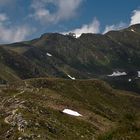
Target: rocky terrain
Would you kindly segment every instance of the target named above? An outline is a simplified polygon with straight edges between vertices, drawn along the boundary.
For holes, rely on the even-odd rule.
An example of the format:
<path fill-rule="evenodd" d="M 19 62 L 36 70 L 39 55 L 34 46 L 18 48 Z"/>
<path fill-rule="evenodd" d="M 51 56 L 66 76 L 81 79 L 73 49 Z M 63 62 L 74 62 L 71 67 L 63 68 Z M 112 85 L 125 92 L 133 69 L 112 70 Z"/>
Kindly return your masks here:
<path fill-rule="evenodd" d="M 100 140 L 123 139 L 138 140 L 140 131 L 140 114 L 139 110 L 140 106 L 140 97 L 138 94 L 122 91 L 112 89 L 109 85 L 104 82 L 97 80 L 76 80 L 52 79 L 41 78 L 37 79 L 32 79 L 10 85 L 6 87 L 5 86 L 1 87 L 0 94 L 0 113 L 0 139 L 2 140 L 6 139 L 13 140 L 60 140 L 70 140 L 75 139 L 82 140 L 91 140 L 95 139 Z M 62 111 L 66 109 L 73 110 L 81 115 L 76 115 L 67 114 Z"/>

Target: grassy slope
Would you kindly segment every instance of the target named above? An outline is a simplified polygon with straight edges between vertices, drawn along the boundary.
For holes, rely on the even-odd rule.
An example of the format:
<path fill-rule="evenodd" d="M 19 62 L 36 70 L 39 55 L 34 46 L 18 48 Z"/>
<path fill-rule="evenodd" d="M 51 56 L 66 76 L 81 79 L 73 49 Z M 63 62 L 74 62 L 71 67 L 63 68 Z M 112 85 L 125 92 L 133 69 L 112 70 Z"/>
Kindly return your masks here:
<path fill-rule="evenodd" d="M 0 72 L 0 78 L 6 81 L 7 81 L 11 82 L 16 81 L 21 79 L 16 75 L 16 72 L 15 72 L 11 69 L 5 65 L 1 63 L 0 64 L 0 69 L 1 67 Z"/>
<path fill-rule="evenodd" d="M 76 80 L 76 81 L 60 79 L 41 79 L 32 79 L 24 81 L 21 85 L 17 83 L 10 88 L 2 89 L 0 93 L 1 110 L 0 121 L 0 139 L 4 139 L 6 135 L 10 139 L 16 139 L 19 137 L 23 137 L 28 139 L 41 140 L 51 139 L 70 140 L 75 139 L 92 140 L 93 138 L 97 139 L 102 140 L 117 138 L 121 137 L 126 138 L 126 135 L 135 140 L 138 139 L 139 129 L 139 116 L 140 114 L 139 109 L 140 105 L 139 103 L 140 99 L 139 95 L 135 94 L 131 94 L 127 92 L 121 91 L 117 91 L 110 88 L 110 86 L 103 82 L 96 80 Z M 12 117 L 12 123 L 15 114 L 21 114 L 22 118 L 26 120 L 29 123 L 25 127 L 23 132 L 17 130 L 17 123 L 13 128 L 11 125 L 4 122 L 4 118 L 6 118 L 12 114 L 10 113 L 16 109 L 18 109 Z M 83 115 L 82 117 L 73 117 L 66 115 L 61 112 L 64 108 L 69 108 L 77 111 Z"/>
<path fill-rule="evenodd" d="M 102 75 L 106 75 L 112 72 L 117 70 L 128 71 L 135 71 L 139 70 L 140 65 L 139 60 L 140 62 L 140 32 L 139 34 L 140 25 L 135 25 L 126 29 L 118 31 L 112 31 L 107 33 L 103 35 L 99 34 L 83 34 L 80 38 L 76 39 L 70 36 L 66 36 L 59 34 L 55 33 L 45 34 L 40 37 L 40 38 L 33 40 L 25 42 L 21 42 L 7 45 L 2 45 L 6 52 L 7 51 L 18 54 L 16 58 L 25 60 L 24 64 L 27 69 L 32 63 L 34 68 L 42 70 L 34 74 L 34 71 L 29 71 L 29 75 L 26 76 L 26 78 L 37 77 L 40 72 L 42 76 L 47 74 L 51 76 L 64 78 L 68 73 L 74 76 L 78 79 L 79 78 L 92 78 L 96 76 Z M 49 57 L 45 54 L 49 52 L 53 57 Z M 17 61 L 22 67 L 23 61 Z M 20 75 L 26 72 L 25 71 L 21 71 Z M 131 29 L 135 29 L 135 32 L 132 32 Z M 19 75 L 19 72 L 16 68 L 17 72 Z M 30 61 L 30 64 L 26 63 Z M 8 58 L 10 56 L 7 54 Z M 15 68 L 10 65 L 10 67 Z M 12 60 L 16 62 L 16 60 Z"/>

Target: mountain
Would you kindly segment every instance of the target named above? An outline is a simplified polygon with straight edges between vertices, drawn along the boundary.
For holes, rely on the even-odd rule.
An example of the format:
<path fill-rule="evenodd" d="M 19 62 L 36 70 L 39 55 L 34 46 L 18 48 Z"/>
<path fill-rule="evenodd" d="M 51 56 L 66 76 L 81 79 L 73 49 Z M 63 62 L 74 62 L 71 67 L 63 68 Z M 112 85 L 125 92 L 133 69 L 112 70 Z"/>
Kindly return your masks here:
<path fill-rule="evenodd" d="M 140 24 L 136 24 L 138 25 L 133 25 L 128 28 L 122 30 L 116 31 L 111 31 L 103 35 L 101 34 L 82 34 L 78 39 L 70 35 L 63 35 L 56 33 L 47 33 L 43 35 L 39 38 L 29 41 L 22 42 L 4 45 L 0 45 L 0 63 L 1 67 L 0 74 L 1 83 L 4 83 L 15 80 L 32 78 L 43 77 L 54 77 L 65 78 L 84 79 L 99 78 L 107 81 L 111 83 L 114 87 L 138 92 L 140 89 L 140 83 L 137 71 L 139 71 L 140 65 Z M 123 87 L 115 83 L 119 83 L 118 79 L 106 76 L 111 74 L 116 71 L 126 72 L 128 77 L 127 76 L 123 82 L 127 85 Z M 129 90 L 127 87 L 128 79 L 133 79 L 131 84 L 129 82 Z M 135 83 L 135 87 L 131 86 L 134 85 Z"/>
<path fill-rule="evenodd" d="M 112 89 L 109 85 L 102 81 L 98 80 L 75 80 L 47 78 L 33 78 L 20 82 L 12 83 L 12 85 L 0 87 L 0 101 L 1 105 L 0 110 L 0 139 L 3 140 L 5 139 L 12 140 L 71 140 L 75 139 L 80 140 L 93 140 L 91 139 L 100 140 L 127 139 L 128 137 L 132 140 L 139 140 L 140 124 L 140 114 L 139 110 L 140 106 L 140 96 L 134 93 L 116 90 Z M 74 116 L 62 112 L 67 109 L 75 111 L 81 114 L 80 116 Z"/>
<path fill-rule="evenodd" d="M 124 139 L 139 140 L 140 128 L 140 73 L 140 24 L 137 24 L 122 30 L 116 31 L 111 31 L 103 35 L 101 34 L 82 34 L 79 38 L 75 38 L 72 34 L 68 35 L 64 35 L 56 33 L 47 33 L 36 39 L 28 41 L 0 45 L 0 128 L 0 140 L 76 140 L 117 140 Z"/>

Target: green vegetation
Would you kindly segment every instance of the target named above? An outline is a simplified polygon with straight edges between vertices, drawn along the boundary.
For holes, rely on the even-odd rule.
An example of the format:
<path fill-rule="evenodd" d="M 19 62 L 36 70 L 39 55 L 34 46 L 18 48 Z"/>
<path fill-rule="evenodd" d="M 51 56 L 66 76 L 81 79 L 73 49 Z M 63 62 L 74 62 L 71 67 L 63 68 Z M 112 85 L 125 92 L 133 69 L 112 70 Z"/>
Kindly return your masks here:
<path fill-rule="evenodd" d="M 139 95 L 126 92 L 122 91 L 113 90 L 109 85 L 104 82 L 97 80 L 75 80 L 53 79 L 39 78 L 37 79 L 31 79 L 20 82 L 13 84 L 8 87 L 1 88 L 0 97 L 1 106 L 0 127 L 0 139 L 4 139 L 7 137 L 12 140 L 20 138 L 25 139 L 44 140 L 48 139 L 52 140 L 58 139 L 62 140 L 69 139 L 67 140 L 77 139 L 90 140 L 94 139 L 105 140 L 110 140 L 110 139 L 129 136 L 129 137 L 134 139 L 138 139 L 139 129 L 140 114 L 139 109 L 140 105 L 139 103 L 140 99 Z M 77 117 L 72 116 L 62 113 L 63 109 L 65 109 L 68 108 L 79 112 L 83 116 Z M 23 126 L 21 130 L 20 126 L 21 121 Z M 8 119 L 8 123 L 4 121 Z"/>
<path fill-rule="evenodd" d="M 139 94 L 140 88 L 140 80 L 137 71 L 140 71 L 140 25 L 134 25 L 126 29 L 118 31 L 111 31 L 104 35 L 98 34 L 84 34 L 78 39 L 68 35 L 65 36 L 57 33 L 44 34 L 39 38 L 34 40 L 4 45 L 0 45 L 0 140 L 10 139 L 11 140 L 84 140 L 138 140 L 140 132 L 140 98 Z M 77 117 L 62 113 L 64 109 L 70 109 L 78 112 L 83 116 Z M 112 77 L 106 76 L 115 71 L 122 71 L 128 74 L 124 76 Z M 138 93 L 129 92 L 127 91 L 134 91 Z M 131 31 L 134 28 L 135 32 Z"/>
<path fill-rule="evenodd" d="M 98 139 L 101 140 L 113 140 L 117 139 L 120 140 L 118 139 L 131 140 L 138 140 L 139 138 L 140 131 L 140 127 L 138 123 L 139 122 L 139 118 L 133 114 L 135 112 L 129 112 L 131 113 L 124 114 L 122 118 L 117 125 L 117 127 L 116 128 L 98 136 Z"/>
<path fill-rule="evenodd" d="M 42 77 L 56 77 L 69 79 L 68 75 L 69 75 L 78 79 L 87 79 L 96 78 L 104 80 L 110 83 L 111 86 L 117 88 L 137 92 L 140 90 L 139 84 L 140 80 L 137 76 L 137 71 L 139 71 L 140 65 L 140 31 L 140 24 L 134 25 L 126 29 L 118 31 L 112 31 L 104 35 L 100 34 L 82 34 L 80 38 L 77 39 L 71 36 L 67 35 L 66 36 L 59 34 L 55 33 L 43 34 L 40 38 L 29 41 L 10 44 L 0 46 L 0 64 L 1 68 L 0 73 L 0 83 L 3 83 L 3 81 L 9 82 L 21 79 L 35 78 Z M 118 80 L 113 80 L 106 76 L 110 74 L 114 71 L 124 71 L 128 73 L 135 73 L 132 75 L 127 77 L 126 82 L 125 80 L 121 81 L 124 77 Z M 128 78 L 134 80 L 133 83 L 128 83 Z M 135 32 L 130 31 L 134 28 Z M 48 57 L 47 53 L 52 54 Z"/>

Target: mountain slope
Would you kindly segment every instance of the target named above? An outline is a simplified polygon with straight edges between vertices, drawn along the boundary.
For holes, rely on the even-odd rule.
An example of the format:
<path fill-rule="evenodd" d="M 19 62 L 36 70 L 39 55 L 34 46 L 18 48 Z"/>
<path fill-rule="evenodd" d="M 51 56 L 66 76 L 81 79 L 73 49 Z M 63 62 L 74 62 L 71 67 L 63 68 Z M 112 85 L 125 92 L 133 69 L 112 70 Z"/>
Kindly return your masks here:
<path fill-rule="evenodd" d="M 138 93 L 140 92 L 140 76 L 138 73 L 140 66 L 140 25 L 134 25 L 126 29 L 118 31 L 112 31 L 103 35 L 99 34 L 84 34 L 79 38 L 75 38 L 70 35 L 63 35 L 56 33 L 43 34 L 40 38 L 34 40 L 4 45 L 0 45 L 0 128 L 0 139 L 19 140 L 71 140 L 75 139 L 80 140 L 104 140 L 125 139 L 138 140 L 140 132 L 140 97 Z M 137 92 L 137 93 L 114 89 L 111 87 Z M 71 111 L 75 111 L 79 116 L 70 115 Z M 63 111 L 65 110 L 69 110 L 69 114 Z"/>
<path fill-rule="evenodd" d="M 3 51 L 5 51 L 5 56 L 2 52 L 0 55 L 4 60 L 1 59 L 1 64 L 9 68 L 5 71 L 14 71 L 14 75 L 20 79 L 24 79 L 38 77 L 55 77 L 79 79 L 83 79 L 98 78 L 109 82 L 114 85 L 112 81 L 108 75 L 116 71 L 126 72 L 129 78 L 134 79 L 134 82 L 138 83 L 139 86 L 139 79 L 137 71 L 139 71 L 140 65 L 140 24 L 134 25 L 129 27 L 129 28 L 118 31 L 111 31 L 103 35 L 99 34 L 82 34 L 80 38 L 75 38 L 69 35 L 63 35 L 56 33 L 50 33 L 42 35 L 40 38 L 34 40 L 6 45 L 1 45 L 0 48 Z M 138 85 L 136 90 L 137 92 L 140 88 Z M 6 81 L 9 80 L 6 78 L 2 78 Z M 130 90 L 135 91 L 135 87 Z M 126 89 L 127 85 L 122 89 Z M 118 88 L 121 86 L 115 86 Z"/>
<path fill-rule="evenodd" d="M 108 85 L 104 82 L 97 80 L 76 80 L 52 79 L 41 78 L 37 79 L 31 79 L 20 82 L 13 84 L 8 87 L 1 88 L 0 97 L 1 105 L 0 112 L 1 110 L 0 121 L 0 139 L 20 139 L 47 140 L 45 139 L 54 140 L 63 140 L 67 139 L 70 140 L 74 139 L 83 140 L 99 139 L 105 140 L 110 134 L 113 139 L 125 139 L 129 136 L 131 140 L 139 140 L 139 132 L 140 128 L 139 123 L 140 114 L 139 110 L 140 104 L 139 105 L 140 99 L 139 95 L 135 94 L 131 94 L 127 92 L 114 90 Z M 78 117 L 69 115 L 62 112 L 65 109 L 71 109 L 79 112 L 82 116 Z"/>

